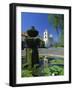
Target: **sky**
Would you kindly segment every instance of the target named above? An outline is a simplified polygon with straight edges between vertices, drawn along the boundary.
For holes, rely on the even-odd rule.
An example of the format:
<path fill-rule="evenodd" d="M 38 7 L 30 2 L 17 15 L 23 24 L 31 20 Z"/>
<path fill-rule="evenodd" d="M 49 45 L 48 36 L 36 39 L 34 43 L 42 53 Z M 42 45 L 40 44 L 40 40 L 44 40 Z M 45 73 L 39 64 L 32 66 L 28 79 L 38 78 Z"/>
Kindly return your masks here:
<path fill-rule="evenodd" d="M 58 37 L 59 38 L 55 29 L 52 23 L 51 24 L 48 18 L 49 14 L 39 13 L 32 13 L 22 12 L 21 15 L 21 26 L 22 32 L 25 32 L 33 26 L 34 26 L 37 31 L 39 31 L 39 36 L 43 37 L 43 34 L 46 29 L 48 30 L 49 35 L 52 35 L 54 40 L 54 41 L 58 41 Z"/>

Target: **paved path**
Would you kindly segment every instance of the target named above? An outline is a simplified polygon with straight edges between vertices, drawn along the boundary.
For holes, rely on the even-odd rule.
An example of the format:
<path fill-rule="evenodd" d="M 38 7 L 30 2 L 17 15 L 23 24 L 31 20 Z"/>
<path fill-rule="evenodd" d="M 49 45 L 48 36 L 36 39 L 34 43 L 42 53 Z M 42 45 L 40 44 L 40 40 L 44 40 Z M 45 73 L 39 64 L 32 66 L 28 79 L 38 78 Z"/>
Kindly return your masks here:
<path fill-rule="evenodd" d="M 64 49 L 62 48 L 43 48 L 41 49 L 40 47 L 39 52 L 40 53 L 38 54 L 43 55 L 50 56 L 48 55 L 53 56 L 64 57 Z"/>
<path fill-rule="evenodd" d="M 62 48 L 39 48 L 38 51 L 39 51 L 39 55 L 51 56 L 64 57 L 64 49 Z M 24 56 L 26 54 L 26 50 L 24 49 L 22 52 L 22 56 Z"/>

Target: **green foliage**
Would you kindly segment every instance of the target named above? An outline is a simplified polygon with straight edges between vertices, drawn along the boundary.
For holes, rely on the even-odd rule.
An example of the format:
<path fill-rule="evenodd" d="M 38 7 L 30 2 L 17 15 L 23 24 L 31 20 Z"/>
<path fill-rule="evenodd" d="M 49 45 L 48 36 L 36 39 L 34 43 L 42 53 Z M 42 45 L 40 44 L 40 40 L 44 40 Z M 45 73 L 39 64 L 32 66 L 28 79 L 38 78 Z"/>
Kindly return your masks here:
<path fill-rule="evenodd" d="M 22 64 L 23 67 L 21 76 L 24 77 L 31 77 L 35 76 L 33 77 L 38 76 L 52 76 L 54 73 L 55 77 L 57 75 L 64 75 L 64 66 L 60 66 L 57 64 L 64 64 L 64 61 L 62 57 L 62 59 L 60 58 L 57 59 L 52 57 L 54 59 L 49 60 L 49 62 L 48 66 L 44 67 L 43 63 L 41 67 L 39 64 L 34 64 L 33 67 L 29 68 L 31 69 L 27 68 L 31 66 L 31 65 L 27 63 L 23 64 L 25 63 Z M 43 61 L 44 56 L 41 56 L 39 57 L 41 62 L 41 59 Z M 31 50 L 32 49 L 28 49 L 29 53 Z M 30 57 L 29 60 L 30 62 Z M 53 66 L 50 66 L 51 65 Z"/>
<path fill-rule="evenodd" d="M 51 74 L 50 69 L 47 67 L 45 67 L 43 72 L 44 74 L 44 76 L 50 76 Z"/>
<path fill-rule="evenodd" d="M 50 63 L 53 64 L 64 64 L 64 60 L 51 60 Z"/>
<path fill-rule="evenodd" d="M 60 14 L 62 15 L 58 14 L 49 14 L 48 16 L 48 20 L 52 23 L 50 24 L 54 24 L 52 25 L 56 28 L 60 27 L 63 31 L 64 27 L 64 15 Z"/>
<path fill-rule="evenodd" d="M 45 47 L 45 42 L 41 40 L 40 43 L 40 47 Z"/>
<path fill-rule="evenodd" d="M 32 69 L 32 75 L 35 76 L 40 76 L 40 71 L 39 64 L 35 64 L 33 68 Z"/>
<path fill-rule="evenodd" d="M 39 47 L 40 46 L 40 42 L 41 42 L 40 38 L 38 38 L 36 39 L 36 43 Z"/>
<path fill-rule="evenodd" d="M 54 27 L 57 29 L 59 25 L 59 18 L 56 14 L 54 17 Z"/>
<path fill-rule="evenodd" d="M 60 45 L 64 47 L 64 30 L 62 30 L 61 33 L 60 40 L 61 38 Z"/>
<path fill-rule="evenodd" d="M 51 66 L 50 69 L 51 74 L 54 73 L 56 75 L 64 75 L 64 69 L 62 67 L 58 66 Z"/>
<path fill-rule="evenodd" d="M 40 76 L 40 69 L 38 64 L 35 64 L 33 68 L 31 69 L 30 70 L 25 67 L 26 68 L 22 70 L 22 75 L 21 73 L 22 77 L 29 77 L 36 76 Z"/>
<path fill-rule="evenodd" d="M 36 41 L 35 41 L 37 46 L 40 47 L 45 47 L 45 42 L 39 38 L 37 38 Z"/>
<path fill-rule="evenodd" d="M 60 40 L 60 44 L 58 45 L 63 46 L 64 46 L 64 15 L 60 14 L 62 15 L 58 14 L 49 14 L 48 17 L 48 19 L 53 26 L 54 26 L 57 33 L 59 36 L 59 29 L 57 28 L 61 28 L 61 33 Z"/>
<path fill-rule="evenodd" d="M 22 69 L 25 69 L 26 66 L 27 68 L 29 64 L 27 63 L 23 64 L 22 65 Z"/>
<path fill-rule="evenodd" d="M 22 77 L 32 77 L 32 71 L 26 70 L 22 70 L 22 75 L 21 73 Z"/>
<path fill-rule="evenodd" d="M 27 70 L 29 69 L 23 70 L 22 71 L 22 75 L 21 73 L 22 77 L 26 77 L 39 76 L 51 76 L 52 74 L 57 75 L 64 75 L 64 68 L 59 66 L 58 66 L 54 65 L 56 66 L 46 67 L 42 69 L 39 67 L 37 69 L 35 65 L 33 69 L 32 67 L 32 70 Z"/>

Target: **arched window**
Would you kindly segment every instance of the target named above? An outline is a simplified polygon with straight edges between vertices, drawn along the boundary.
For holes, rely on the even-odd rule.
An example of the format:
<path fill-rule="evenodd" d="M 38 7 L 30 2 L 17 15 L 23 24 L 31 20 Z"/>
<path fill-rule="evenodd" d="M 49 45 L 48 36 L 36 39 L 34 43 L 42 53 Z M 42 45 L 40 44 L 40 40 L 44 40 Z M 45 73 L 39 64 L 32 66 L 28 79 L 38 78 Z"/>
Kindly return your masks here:
<path fill-rule="evenodd" d="M 46 36 L 45 37 L 46 39 Z"/>

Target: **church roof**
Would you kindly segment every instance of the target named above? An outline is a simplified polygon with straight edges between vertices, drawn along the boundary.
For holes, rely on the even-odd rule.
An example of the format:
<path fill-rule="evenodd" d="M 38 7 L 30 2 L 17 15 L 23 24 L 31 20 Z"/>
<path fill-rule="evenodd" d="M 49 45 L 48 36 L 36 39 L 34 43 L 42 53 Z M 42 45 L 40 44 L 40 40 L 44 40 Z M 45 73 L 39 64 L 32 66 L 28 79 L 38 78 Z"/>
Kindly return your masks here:
<path fill-rule="evenodd" d="M 23 36 L 27 36 L 29 35 L 25 32 L 22 32 L 21 35 Z"/>

